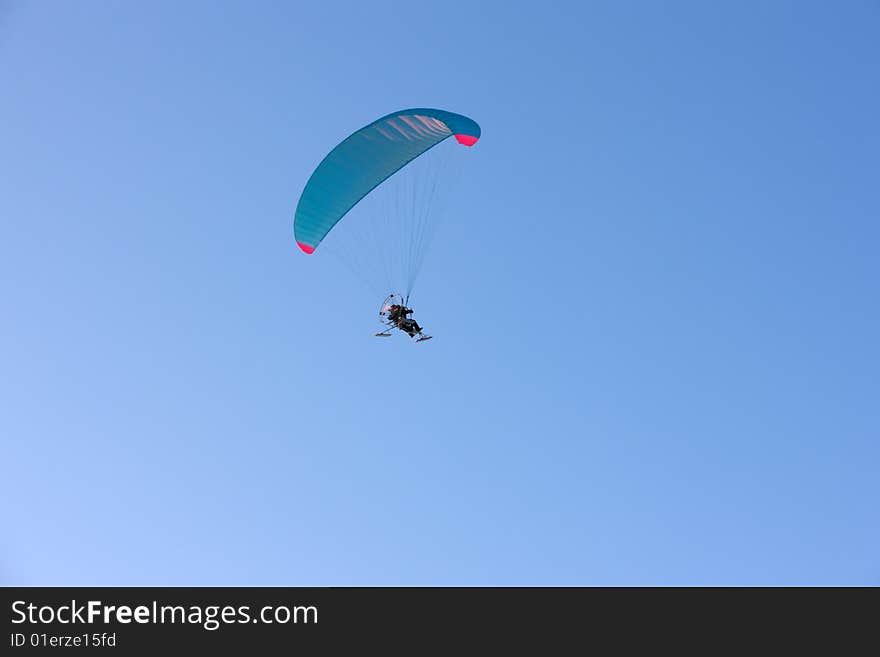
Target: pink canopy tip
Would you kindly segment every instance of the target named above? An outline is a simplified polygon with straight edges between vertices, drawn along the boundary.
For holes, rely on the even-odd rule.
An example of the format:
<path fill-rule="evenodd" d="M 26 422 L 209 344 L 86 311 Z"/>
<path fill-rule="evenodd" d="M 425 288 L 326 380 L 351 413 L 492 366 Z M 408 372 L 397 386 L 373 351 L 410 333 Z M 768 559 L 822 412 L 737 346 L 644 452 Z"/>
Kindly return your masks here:
<path fill-rule="evenodd" d="M 301 250 L 307 254 L 311 254 L 315 251 L 315 247 L 307 245 L 298 241 L 297 242 L 298 246 L 302 249 Z"/>
<path fill-rule="evenodd" d="M 462 134 L 456 134 L 455 137 L 458 142 L 464 145 L 469 147 L 474 145 L 478 141 L 478 137 Z"/>

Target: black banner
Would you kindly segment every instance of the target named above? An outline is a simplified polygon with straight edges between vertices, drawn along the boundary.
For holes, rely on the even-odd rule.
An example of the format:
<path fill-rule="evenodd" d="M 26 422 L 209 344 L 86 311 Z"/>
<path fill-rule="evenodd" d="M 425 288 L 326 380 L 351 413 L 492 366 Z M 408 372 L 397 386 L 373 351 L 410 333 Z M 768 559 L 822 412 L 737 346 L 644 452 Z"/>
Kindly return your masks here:
<path fill-rule="evenodd" d="M 827 640 L 837 647 L 867 637 L 877 600 L 876 589 L 744 589 L 475 588 L 3 588 L 4 654 L 15 655 L 38 651 L 89 650 L 116 654 L 192 650 L 252 651 L 269 649 L 333 651 L 354 648 L 403 651 L 413 655 L 441 648 L 460 654 L 535 646 L 554 652 L 590 651 L 605 647 L 616 653 L 627 649 L 693 646 L 712 650 L 736 645 L 753 650 L 804 642 L 814 648 Z"/>

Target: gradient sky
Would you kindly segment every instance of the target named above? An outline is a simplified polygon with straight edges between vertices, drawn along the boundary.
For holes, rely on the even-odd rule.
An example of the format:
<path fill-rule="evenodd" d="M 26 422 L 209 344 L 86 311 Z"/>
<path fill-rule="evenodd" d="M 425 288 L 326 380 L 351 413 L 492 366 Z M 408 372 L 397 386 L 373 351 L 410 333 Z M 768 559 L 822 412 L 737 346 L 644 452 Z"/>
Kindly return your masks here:
<path fill-rule="evenodd" d="M 5 2 L 0 15 L 0 583 L 39 585 L 531 585 L 880 584 L 880 345 L 880 85 L 880 5 L 876 2 L 327 2 Z M 422 345 L 372 338 L 377 304 L 334 258 L 302 255 L 293 241 L 292 216 L 305 180 L 326 152 L 349 132 L 390 111 L 411 106 L 441 107 L 473 116 L 484 128 L 418 284 L 417 317 L 437 338 Z"/>

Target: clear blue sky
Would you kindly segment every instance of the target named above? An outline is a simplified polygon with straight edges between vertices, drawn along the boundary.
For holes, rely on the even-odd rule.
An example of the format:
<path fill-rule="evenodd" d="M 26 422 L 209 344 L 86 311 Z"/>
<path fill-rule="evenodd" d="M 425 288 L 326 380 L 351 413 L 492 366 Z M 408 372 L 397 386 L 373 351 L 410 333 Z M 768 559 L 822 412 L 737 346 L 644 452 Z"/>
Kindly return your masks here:
<path fill-rule="evenodd" d="M 7 584 L 281 585 L 402 584 L 880 584 L 880 346 L 880 89 L 880 4 L 866 0 L 836 2 L 333 3 L 17 2 L 0 3 L 0 582 Z M 302 255 L 293 242 L 292 215 L 304 182 L 328 149 L 348 133 L 388 111 L 433 105 L 473 116 L 484 130 L 418 284 L 418 316 L 438 338 L 423 345 L 371 338 L 377 302 L 333 258 Z"/>

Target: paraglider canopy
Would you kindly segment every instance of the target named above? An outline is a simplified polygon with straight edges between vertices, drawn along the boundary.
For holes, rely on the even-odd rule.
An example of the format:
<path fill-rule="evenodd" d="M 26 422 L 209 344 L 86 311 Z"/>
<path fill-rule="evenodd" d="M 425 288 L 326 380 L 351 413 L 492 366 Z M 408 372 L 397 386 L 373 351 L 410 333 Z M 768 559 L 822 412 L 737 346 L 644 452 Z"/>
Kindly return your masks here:
<path fill-rule="evenodd" d="M 301 250 L 308 254 L 312 254 L 327 234 L 355 205 L 376 187 L 410 162 L 452 135 L 464 146 L 473 146 L 482 134 L 479 125 L 468 117 L 439 109 L 415 108 L 391 113 L 358 130 L 340 143 L 320 163 L 308 181 L 298 202 L 294 222 L 295 239 Z"/>

